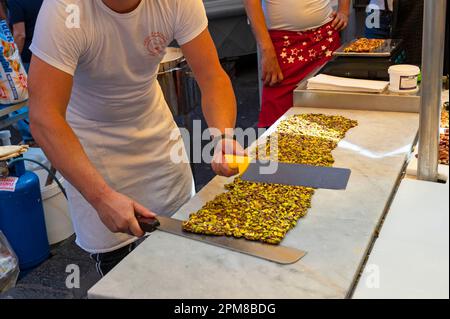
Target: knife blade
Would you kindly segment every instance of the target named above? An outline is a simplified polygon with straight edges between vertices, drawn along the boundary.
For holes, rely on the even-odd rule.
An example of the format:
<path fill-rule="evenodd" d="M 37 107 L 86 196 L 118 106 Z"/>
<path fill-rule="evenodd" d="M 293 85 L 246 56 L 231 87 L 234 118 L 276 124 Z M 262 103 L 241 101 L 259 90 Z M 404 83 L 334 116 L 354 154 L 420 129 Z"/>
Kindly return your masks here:
<path fill-rule="evenodd" d="M 231 168 L 238 169 L 242 179 L 247 181 L 274 184 L 281 184 L 286 185 L 308 187 L 318 189 L 346 190 L 351 173 L 351 170 L 342 168 L 316 166 L 268 161 L 252 160 L 246 156 L 225 155 L 226 162 Z"/>
<path fill-rule="evenodd" d="M 138 219 L 141 229 L 149 234 L 157 230 L 165 232 L 207 244 L 227 249 L 267 260 L 281 264 L 292 264 L 298 261 L 306 255 L 306 252 L 298 249 L 277 245 L 271 245 L 244 239 L 238 239 L 233 237 L 221 236 L 215 236 L 203 235 L 185 232 L 182 227 L 182 221 L 164 216 L 158 216 L 157 219 L 147 219 L 139 217 Z"/>

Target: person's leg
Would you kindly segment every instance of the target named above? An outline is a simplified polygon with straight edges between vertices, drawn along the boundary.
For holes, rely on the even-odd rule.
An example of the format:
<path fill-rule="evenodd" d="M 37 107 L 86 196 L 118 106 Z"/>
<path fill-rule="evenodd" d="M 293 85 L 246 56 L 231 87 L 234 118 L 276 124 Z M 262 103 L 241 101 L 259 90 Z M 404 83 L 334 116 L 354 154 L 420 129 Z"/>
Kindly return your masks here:
<path fill-rule="evenodd" d="M 264 86 L 263 90 L 261 111 L 258 126 L 261 127 L 266 127 L 270 126 L 293 106 L 293 94 L 295 89 L 302 80 L 313 71 L 332 57 L 332 52 L 336 50 L 340 45 L 340 37 L 338 32 L 331 28 L 331 23 L 313 30 L 302 32 L 278 31 L 269 31 L 277 54 L 280 67 L 283 73 L 284 79 L 280 84 L 273 87 Z"/>
<path fill-rule="evenodd" d="M 262 128 L 269 127 L 289 109 L 293 106 L 293 91 L 296 86 L 288 82 L 290 81 L 283 81 L 278 85 L 273 87 L 267 86 L 263 86 L 261 113 L 260 111 L 258 127 Z"/>
<path fill-rule="evenodd" d="M 275 30 L 277 31 L 270 31 L 270 35 L 278 58 L 278 62 L 282 71 L 284 78 L 282 82 L 272 87 L 264 85 L 262 91 L 261 111 L 259 115 L 259 120 L 258 125 L 260 128 L 265 127 L 269 127 L 289 109 L 293 106 L 293 91 L 298 83 L 296 74 L 300 73 L 300 62 L 297 57 L 290 54 L 292 50 L 298 50 L 299 55 L 300 39 L 307 39 L 296 32 Z"/>
<path fill-rule="evenodd" d="M 91 257 L 94 261 L 96 265 L 96 269 L 100 276 L 104 276 L 107 274 L 116 266 L 128 255 L 141 243 L 146 239 L 144 238 L 138 240 L 135 242 L 117 250 L 111 252 L 105 253 L 95 254 L 91 254 Z"/>

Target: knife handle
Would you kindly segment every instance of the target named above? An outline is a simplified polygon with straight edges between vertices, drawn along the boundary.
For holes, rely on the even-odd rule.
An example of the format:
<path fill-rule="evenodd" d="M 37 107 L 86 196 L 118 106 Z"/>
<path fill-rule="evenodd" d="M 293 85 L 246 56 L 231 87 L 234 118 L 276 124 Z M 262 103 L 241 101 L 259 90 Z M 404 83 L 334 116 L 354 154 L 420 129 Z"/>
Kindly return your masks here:
<path fill-rule="evenodd" d="M 243 174 L 247 169 L 251 161 L 251 158 L 247 156 L 242 156 L 227 154 L 224 155 L 227 164 L 230 168 L 239 170 L 239 174 Z"/>
<path fill-rule="evenodd" d="M 158 219 L 153 219 L 138 217 L 138 221 L 141 228 L 141 229 L 147 233 L 151 233 L 157 230 L 157 228 L 161 225 Z"/>

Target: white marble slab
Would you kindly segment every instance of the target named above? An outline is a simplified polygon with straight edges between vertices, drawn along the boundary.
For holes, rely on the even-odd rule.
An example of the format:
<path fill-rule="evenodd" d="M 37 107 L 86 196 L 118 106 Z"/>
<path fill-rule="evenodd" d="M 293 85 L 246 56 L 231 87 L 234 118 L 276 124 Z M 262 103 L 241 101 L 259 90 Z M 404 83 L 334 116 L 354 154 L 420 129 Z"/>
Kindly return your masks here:
<path fill-rule="evenodd" d="M 407 179 L 403 180 L 378 238 L 354 294 L 354 299 L 401 298 L 449 298 L 449 184 L 442 184 Z"/>
<path fill-rule="evenodd" d="M 313 205 L 308 214 L 287 236 L 281 244 L 309 251 L 307 255 L 296 264 L 285 266 L 161 232 L 154 233 L 110 273 L 89 291 L 89 298 L 286 298 L 343 298 L 348 295 L 386 205 L 409 153 L 418 131 L 418 115 L 411 113 L 379 112 L 348 110 L 293 108 L 286 115 L 301 113 L 319 113 L 341 115 L 359 121 L 359 126 L 351 130 L 333 153 L 338 167 L 347 167 L 353 170 L 347 191 L 318 190 L 313 199 Z M 185 219 L 218 193 L 223 192 L 226 179 L 217 177 L 173 217 L 180 219 Z"/>

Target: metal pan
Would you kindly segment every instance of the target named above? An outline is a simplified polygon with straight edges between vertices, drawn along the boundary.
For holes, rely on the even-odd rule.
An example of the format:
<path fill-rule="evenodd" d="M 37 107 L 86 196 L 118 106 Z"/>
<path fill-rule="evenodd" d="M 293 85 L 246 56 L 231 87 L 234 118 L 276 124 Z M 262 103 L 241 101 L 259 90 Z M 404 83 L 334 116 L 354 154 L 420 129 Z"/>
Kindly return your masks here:
<path fill-rule="evenodd" d="M 349 46 L 354 43 L 358 39 L 355 39 L 343 45 L 333 53 L 334 56 L 353 57 L 388 57 L 392 56 L 393 52 L 401 45 L 402 40 L 398 39 L 386 39 L 384 44 L 378 48 L 370 52 L 347 52 L 343 51 Z"/>

